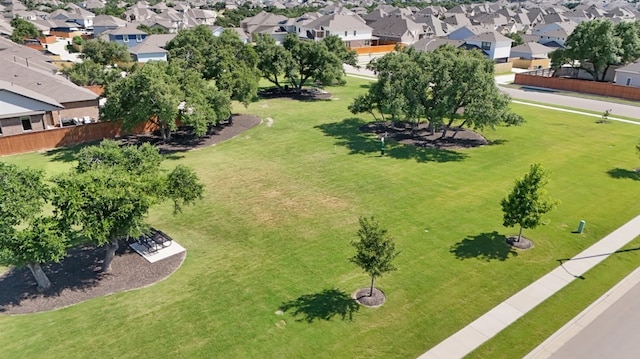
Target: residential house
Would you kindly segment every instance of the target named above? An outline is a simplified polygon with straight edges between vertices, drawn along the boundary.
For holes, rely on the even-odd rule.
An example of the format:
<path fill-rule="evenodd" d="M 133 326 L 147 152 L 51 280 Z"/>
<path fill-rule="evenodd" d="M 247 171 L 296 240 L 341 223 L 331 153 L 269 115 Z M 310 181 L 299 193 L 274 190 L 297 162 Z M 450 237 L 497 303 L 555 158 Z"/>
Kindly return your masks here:
<path fill-rule="evenodd" d="M 557 22 L 546 24 L 541 24 L 532 30 L 531 35 L 534 35 L 538 37 L 537 42 L 547 46 L 556 47 L 564 47 L 567 38 L 573 31 L 578 24 L 570 20 L 565 22 Z"/>
<path fill-rule="evenodd" d="M 94 18 L 93 23 L 93 34 L 95 38 L 106 31 L 114 30 L 126 26 L 127 22 L 123 20 L 113 16 L 107 15 L 99 15 Z"/>
<path fill-rule="evenodd" d="M 447 24 L 442 21 L 433 15 L 420 15 L 416 14 L 413 19 L 416 23 L 425 25 L 426 36 L 446 36 L 449 30 Z"/>
<path fill-rule="evenodd" d="M 147 35 L 145 32 L 137 29 L 131 25 L 127 25 L 129 26 L 120 27 L 114 30 L 108 31 L 108 41 L 115 42 L 126 46 L 129 48 L 136 46 L 141 43 L 146 39 Z"/>
<path fill-rule="evenodd" d="M 278 15 L 262 11 L 254 16 L 245 19 L 240 22 L 240 27 L 246 34 L 250 41 L 254 41 L 252 36 L 257 33 L 270 35 L 275 39 L 277 43 L 281 43 L 287 34 L 285 26 L 287 24 L 288 18 L 282 15 Z"/>
<path fill-rule="evenodd" d="M 326 15 L 308 23 L 299 25 L 296 31 L 299 37 L 311 39 L 315 41 L 320 41 L 330 35 L 337 35 L 349 48 L 353 48 L 376 45 L 377 41 L 372 34 L 373 29 L 366 24 L 365 20 L 356 14 L 351 15 L 343 13 L 334 13 L 336 14 Z"/>
<path fill-rule="evenodd" d="M 500 63 L 508 62 L 510 54 L 512 41 L 511 39 L 495 31 L 488 31 L 464 40 L 467 45 L 478 46 L 489 58 L 495 62 Z"/>
<path fill-rule="evenodd" d="M 52 119 L 53 114 L 64 108 L 62 105 L 55 100 L 41 93 L 35 92 L 11 82 L 0 80 L 0 136 L 6 136 L 35 131 L 42 131 L 53 125 Z"/>
<path fill-rule="evenodd" d="M 193 9 L 188 9 L 185 13 L 187 17 L 192 18 L 196 25 L 202 25 L 200 24 L 208 25 L 214 25 L 218 14 L 214 11 L 209 10 Z"/>
<path fill-rule="evenodd" d="M 57 69 L 51 64 L 42 60 L 43 56 L 40 52 L 21 46 L 10 46 L 0 39 L 0 80 L 16 86 L 11 91 L 11 95 L 5 94 L 4 101 L 12 105 L 0 105 L 2 117 L 5 122 L 1 124 L 4 135 L 47 129 L 58 126 L 66 119 L 87 119 L 92 122 L 98 119 L 98 95 L 74 84 L 61 75 L 57 75 Z M 4 124 L 11 129 L 5 130 Z M 10 114 L 9 107 L 13 109 Z M 10 123 L 5 121 L 11 119 Z"/>
<path fill-rule="evenodd" d="M 408 45 L 412 44 L 428 35 L 426 28 L 432 33 L 431 29 L 425 25 L 416 23 L 410 18 L 405 15 L 398 15 L 391 15 L 381 19 L 371 24 L 372 29 L 372 35 L 378 38 L 380 45 L 401 43 L 402 44 Z"/>
<path fill-rule="evenodd" d="M 615 70 L 614 82 L 620 85 L 636 87 L 640 87 L 640 61 L 639 61 L 619 68 Z"/>
<path fill-rule="evenodd" d="M 549 58 L 549 53 L 555 50 L 555 48 L 545 46 L 536 42 L 528 42 L 511 48 L 510 57 L 530 60 L 533 59 L 545 59 Z"/>
<path fill-rule="evenodd" d="M 430 52 L 435 50 L 440 47 L 445 45 L 452 46 L 458 48 L 463 47 L 466 41 L 462 40 L 452 40 L 444 38 L 428 37 L 429 38 L 424 38 L 409 46 L 417 50 L 421 51 Z"/>

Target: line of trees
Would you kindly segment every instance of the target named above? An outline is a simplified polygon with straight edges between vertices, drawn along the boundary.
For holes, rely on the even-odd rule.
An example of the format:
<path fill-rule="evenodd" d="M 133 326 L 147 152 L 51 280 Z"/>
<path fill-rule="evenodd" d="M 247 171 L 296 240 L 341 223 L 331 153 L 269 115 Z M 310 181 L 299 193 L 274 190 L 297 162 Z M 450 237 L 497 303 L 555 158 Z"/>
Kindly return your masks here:
<path fill-rule="evenodd" d="M 523 123 L 522 117 L 512 112 L 508 106 L 510 98 L 499 91 L 495 83 L 493 63 L 478 51 L 470 51 L 449 46 L 443 46 L 432 52 L 423 52 L 410 48 L 388 54 L 371 62 L 367 67 L 377 73 L 379 79 L 372 84 L 367 93 L 359 96 L 348 107 L 353 114 L 369 113 L 378 121 L 406 121 L 412 123 L 416 128 L 423 120 L 428 121 L 433 134 L 438 128 L 443 127 L 442 138 L 446 137 L 447 131 L 457 119 L 461 121 L 455 133 L 462 127 L 467 126 L 479 129 L 503 124 L 516 125 Z"/>
<path fill-rule="evenodd" d="M 194 171 L 187 167 L 180 165 L 167 172 L 159 168 L 163 158 L 156 147 L 146 144 L 139 146 L 119 146 L 115 141 L 105 140 L 98 146 L 87 147 L 79 152 L 77 166 L 69 171 L 49 179 L 45 178 L 43 172 L 0 162 L 0 264 L 29 268 L 41 289 L 47 289 L 51 283 L 41 266 L 46 263 L 57 262 L 65 257 L 68 246 L 80 243 L 91 243 L 97 246 L 105 246 L 107 250 L 102 266 L 103 271 L 108 272 L 121 238 L 137 237 L 149 229 L 144 220 L 151 206 L 170 200 L 174 205 L 174 213 L 178 213 L 186 205 L 190 205 L 203 196 L 203 187 Z M 51 206 L 53 210 L 45 210 L 45 206 Z"/>

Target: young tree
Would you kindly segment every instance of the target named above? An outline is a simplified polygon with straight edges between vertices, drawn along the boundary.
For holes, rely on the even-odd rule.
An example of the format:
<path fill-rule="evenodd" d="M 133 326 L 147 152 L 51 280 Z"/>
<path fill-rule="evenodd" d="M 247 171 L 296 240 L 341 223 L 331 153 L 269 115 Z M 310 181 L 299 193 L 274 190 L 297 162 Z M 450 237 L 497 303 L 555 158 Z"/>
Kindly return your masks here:
<path fill-rule="evenodd" d="M 544 188 L 548 181 L 548 176 L 546 172 L 540 164 L 532 164 L 528 173 L 522 178 L 516 180 L 514 187 L 507 197 L 502 199 L 501 204 L 504 216 L 503 219 L 503 226 L 510 227 L 520 225 L 517 241 L 520 241 L 523 228 L 535 228 L 540 224 L 543 215 L 553 209 L 557 202 L 546 197 L 546 192 Z"/>
<path fill-rule="evenodd" d="M 175 167 L 168 175 L 160 169 L 161 156 L 156 148 L 150 145 L 120 147 L 115 142 L 106 140 L 98 146 L 88 147 L 80 152 L 78 166 L 73 170 L 54 179 L 59 187 L 66 189 L 54 197 L 53 203 L 65 226 L 80 228 L 80 233 L 89 241 L 99 246 L 106 246 L 107 251 L 102 267 L 103 271 L 108 272 L 121 238 L 129 236 L 136 237 L 142 234 L 147 228 L 144 220 L 151 206 L 169 199 L 174 202 L 174 207 L 178 213 L 183 205 L 190 205 L 203 196 L 203 188 L 194 172 L 183 166 Z"/>
<path fill-rule="evenodd" d="M 64 232 L 60 230 L 54 218 L 42 216 L 42 210 L 50 195 L 50 190 L 44 181 L 43 172 L 24 168 L 0 162 L 0 215 L 0 264 L 20 267 L 25 266 L 29 268 L 41 289 L 47 289 L 51 284 L 48 278 L 42 269 L 41 264 L 60 261 L 66 253 L 67 240 Z"/>
<path fill-rule="evenodd" d="M 12 33 L 10 38 L 13 42 L 21 44 L 25 43 L 25 39 L 33 39 L 39 37 L 39 32 L 35 25 L 28 21 L 18 17 L 14 17 L 10 22 L 10 24 L 13 28 Z"/>
<path fill-rule="evenodd" d="M 388 272 L 396 270 L 396 267 L 392 263 L 395 257 L 400 253 L 396 251 L 394 240 L 387 234 L 387 230 L 381 227 L 372 215 L 372 218 L 359 217 L 360 228 L 357 233 L 359 240 L 350 242 L 356 248 L 356 254 L 349 260 L 358 266 L 371 277 L 371 284 L 369 296 L 373 296 L 374 282 L 375 278 L 379 277 Z"/>

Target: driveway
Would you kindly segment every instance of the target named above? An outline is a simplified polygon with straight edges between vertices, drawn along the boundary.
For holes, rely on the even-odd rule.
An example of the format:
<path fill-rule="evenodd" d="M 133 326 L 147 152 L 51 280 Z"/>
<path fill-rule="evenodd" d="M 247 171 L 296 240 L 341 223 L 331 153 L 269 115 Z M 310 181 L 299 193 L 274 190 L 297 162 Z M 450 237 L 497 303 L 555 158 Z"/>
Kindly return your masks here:
<path fill-rule="evenodd" d="M 68 44 L 67 40 L 59 40 L 54 43 L 47 45 L 47 50 L 53 54 L 60 56 L 61 61 L 82 62 L 80 58 L 78 53 L 69 53 L 66 48 L 67 44 Z"/>

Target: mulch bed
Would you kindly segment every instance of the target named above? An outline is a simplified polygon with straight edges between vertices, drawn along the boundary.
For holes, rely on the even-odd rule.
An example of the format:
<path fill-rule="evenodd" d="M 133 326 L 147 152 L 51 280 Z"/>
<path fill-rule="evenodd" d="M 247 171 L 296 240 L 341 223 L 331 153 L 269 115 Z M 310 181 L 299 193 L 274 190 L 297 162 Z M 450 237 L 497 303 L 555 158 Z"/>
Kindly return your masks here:
<path fill-rule="evenodd" d="M 372 290 L 368 287 L 359 289 L 353 294 L 353 298 L 360 304 L 369 307 L 378 307 L 383 305 L 386 300 L 386 297 L 382 291 L 374 287 L 372 295 L 369 295 Z"/>
<path fill-rule="evenodd" d="M 245 114 L 233 114 L 230 121 L 211 128 L 205 136 L 198 137 L 188 128 L 181 128 L 173 133 L 169 141 L 164 141 L 159 133 L 150 133 L 126 136 L 121 139 L 122 144 L 139 144 L 147 142 L 157 146 L 162 154 L 168 154 L 178 152 L 182 152 L 213 145 L 236 136 L 260 123 L 261 119 L 257 116 Z"/>
<path fill-rule="evenodd" d="M 47 290 L 42 292 L 38 290 L 37 284 L 28 268 L 11 269 L 0 276 L 0 313 L 9 315 L 41 312 L 65 307 L 85 301 L 89 299 L 147 286 L 166 278 L 179 268 L 186 256 L 186 251 L 151 264 L 129 247 L 127 243 L 122 242 L 111 265 L 113 269 L 108 274 L 100 271 L 101 266 L 106 251 L 103 246 L 98 248 L 90 245 L 84 245 L 72 248 L 61 262 L 44 265 L 43 269 L 53 285 Z"/>
<path fill-rule="evenodd" d="M 11 269 L 0 275 L 0 313 L 9 315 L 41 312 L 66 307 L 93 298 L 147 286 L 166 278 L 179 268 L 186 256 L 186 252 L 164 259 L 154 263 L 150 263 L 123 242 L 112 262 L 112 271 L 104 274 L 100 270 L 106 249 L 88 245 L 79 246 L 70 249 L 66 257 L 59 263 L 43 265 L 43 269 L 52 283 L 52 287 L 43 292 L 39 291 L 36 282 L 28 268 Z M 254 115 L 234 114 L 230 122 L 211 129 L 210 133 L 202 138 L 197 138 L 187 129 L 179 130 L 169 142 L 164 142 L 158 134 L 146 134 L 126 137 L 122 139 L 123 143 L 134 143 L 149 142 L 158 146 L 162 153 L 181 152 L 213 145 L 236 136 L 250 128 L 259 124 L 262 120 Z"/>
<path fill-rule="evenodd" d="M 281 99 L 288 99 L 305 101 L 322 100 L 328 100 L 332 98 L 332 94 L 321 90 L 308 89 L 304 89 L 299 93 L 291 89 L 287 89 L 269 88 L 260 90 L 258 94 L 261 98 L 266 99 L 272 99 L 276 98 Z"/>
<path fill-rule="evenodd" d="M 374 123 L 365 125 L 360 128 L 360 131 L 365 132 L 374 133 L 380 137 L 390 138 L 400 143 L 412 145 L 417 147 L 447 149 L 473 148 L 486 145 L 491 143 L 485 137 L 474 131 L 464 128 L 448 128 L 446 137 L 441 138 L 443 129 L 438 129 L 432 134 L 427 123 L 421 123 L 415 130 L 412 124 L 406 123 L 398 123 L 392 124 L 389 122 L 385 123 Z"/>
<path fill-rule="evenodd" d="M 534 247 L 533 242 L 526 238 L 521 236 L 519 241 L 517 236 L 509 236 L 506 240 L 507 244 L 514 248 L 518 249 L 523 250 L 529 249 Z"/>

